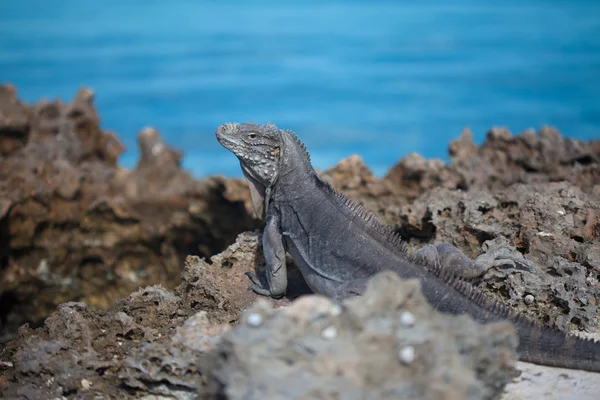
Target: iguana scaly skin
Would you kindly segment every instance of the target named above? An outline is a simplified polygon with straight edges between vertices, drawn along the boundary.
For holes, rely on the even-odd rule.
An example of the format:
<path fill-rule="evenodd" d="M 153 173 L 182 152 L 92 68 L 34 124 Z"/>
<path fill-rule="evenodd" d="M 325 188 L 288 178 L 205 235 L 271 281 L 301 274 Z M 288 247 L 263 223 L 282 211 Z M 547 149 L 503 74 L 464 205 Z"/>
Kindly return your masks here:
<path fill-rule="evenodd" d="M 266 284 L 262 283 L 253 273 L 247 273 L 252 282 L 250 288 L 259 294 L 276 298 L 284 295 L 287 287 L 286 250 L 292 256 L 308 285 L 314 292 L 338 300 L 363 293 L 368 279 L 381 270 L 390 269 L 403 278 L 418 278 L 421 282 L 423 294 L 436 309 L 453 314 L 468 314 L 477 321 L 488 322 L 509 319 L 515 324 L 519 337 L 518 353 L 521 360 L 547 365 L 600 372 L 600 343 L 565 335 L 560 331 L 535 325 L 524 318 L 514 315 L 502 304 L 490 299 L 455 272 L 455 266 L 466 275 L 473 275 L 496 263 L 511 263 L 502 252 L 480 260 L 472 261 L 453 246 L 444 243 L 427 247 L 415 256 L 409 256 L 400 241 L 400 237 L 389 227 L 379 222 L 374 215 L 333 188 L 315 173 L 305 147 L 296 136 L 269 123 L 261 126 L 253 123 L 226 123 L 216 130 L 217 141 L 237 156 L 250 188 L 253 206 L 257 215 L 266 221 L 263 236 L 263 249 L 266 262 Z"/>

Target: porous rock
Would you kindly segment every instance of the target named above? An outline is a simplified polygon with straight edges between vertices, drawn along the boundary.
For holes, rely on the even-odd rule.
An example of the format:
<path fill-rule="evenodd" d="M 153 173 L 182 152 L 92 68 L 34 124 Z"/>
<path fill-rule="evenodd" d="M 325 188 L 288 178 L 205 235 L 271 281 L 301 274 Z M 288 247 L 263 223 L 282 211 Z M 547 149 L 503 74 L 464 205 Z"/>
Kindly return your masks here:
<path fill-rule="evenodd" d="M 30 106 L 19 101 L 14 87 L 4 84 L 0 89 L 0 344 L 15 336 L 18 326 L 26 322 L 38 327 L 59 303 L 70 301 L 82 301 L 93 307 L 106 309 L 115 301 L 142 286 L 160 283 L 171 289 L 179 283 L 182 266 L 187 255 L 207 257 L 217 253 L 234 241 L 237 234 L 245 230 L 258 228 L 259 224 L 246 210 L 243 202 L 231 195 L 230 182 L 220 177 L 197 180 L 180 167 L 181 152 L 164 143 L 157 131 L 151 128 L 143 128 L 138 138 L 141 156 L 138 165 L 131 171 L 118 167 L 117 160 L 124 148 L 113 133 L 101 129 L 91 90 L 82 87 L 70 103 L 42 100 Z"/>
<path fill-rule="evenodd" d="M 413 238 L 423 238 L 427 241 L 446 241 L 458 246 L 470 257 L 474 258 L 481 253 L 503 246 L 510 247 L 531 262 L 531 270 L 509 267 L 495 268 L 487 272 L 480 285 L 488 294 L 533 319 L 565 331 L 576 333 L 581 330 L 595 333 L 598 324 L 600 297 L 598 258 L 600 246 L 600 201 L 592 194 L 588 194 L 566 182 L 544 184 L 515 184 L 508 189 L 493 192 L 481 191 L 453 191 L 445 189 L 435 189 L 425 194 L 411 205 L 404 208 L 405 228 Z M 412 249 L 422 246 L 422 240 L 413 240 L 411 244 Z M 534 296 L 535 301 L 529 305 L 525 300 L 526 295 Z"/>
<path fill-rule="evenodd" d="M 462 176 L 461 188 L 466 189 L 494 189 L 505 188 L 516 183 L 534 183 L 568 181 L 589 193 L 600 181 L 600 139 L 586 141 L 563 137 L 555 127 L 543 126 L 536 132 L 532 128 L 514 136 L 505 127 L 494 127 L 488 131 L 485 142 L 479 147 L 474 146 L 471 132 L 466 128 L 460 137 L 450 145 L 451 162 L 449 168 Z"/>
<path fill-rule="evenodd" d="M 118 301 L 106 311 L 93 309 L 81 302 L 62 303 L 46 320 L 42 327 L 33 330 L 26 325 L 19 330 L 18 337 L 0 350 L 0 397 L 20 399 L 81 398 L 138 398 L 147 395 L 186 399 L 195 397 L 203 383 L 197 363 L 203 353 L 210 350 L 224 331 L 239 319 L 239 314 L 256 300 L 257 295 L 247 289 L 247 283 L 241 280 L 246 272 L 254 269 L 260 234 L 248 232 L 240 235 L 237 242 L 226 251 L 207 261 L 196 257 L 188 257 L 180 285 L 172 292 L 159 285 L 145 287 Z M 274 301 L 274 305 L 289 304 L 288 299 Z M 236 276 L 239 282 L 232 281 Z"/>
<path fill-rule="evenodd" d="M 585 141 L 564 137 L 554 127 L 542 126 L 537 133 L 530 129 L 514 137 L 507 128 L 495 127 L 489 130 L 482 146 L 475 145 L 471 131 L 467 128 L 449 145 L 450 164 L 438 159 L 428 160 L 415 153 L 410 153 L 403 157 L 380 179 L 376 178 L 357 155 L 350 156 L 322 174 L 325 179 L 376 214 L 385 222 L 399 230 L 405 229 L 403 208 L 422 203 L 420 197 L 428 191 L 439 188 L 472 192 L 485 191 L 498 192 L 518 183 L 529 184 L 566 181 L 578 187 L 587 194 L 600 195 L 600 139 Z M 406 238 L 416 232 L 406 231 Z"/>
<path fill-rule="evenodd" d="M 0 355 L 0 397 L 20 399 L 57 398 L 136 398 L 152 396 L 180 399 L 207 398 L 228 392 L 228 398 L 238 398 L 239 391 L 262 387 L 274 394 L 279 390 L 288 390 L 292 398 L 303 389 L 319 388 L 311 394 L 315 399 L 337 391 L 345 398 L 354 398 L 352 393 L 381 394 L 381 398 L 392 398 L 400 393 L 410 398 L 483 398 L 496 396 L 514 372 L 516 336 L 510 323 L 497 323 L 480 326 L 467 317 L 454 318 L 437 313 L 423 299 L 417 281 L 403 283 L 390 271 L 371 282 L 366 296 L 347 301 L 341 307 L 320 296 L 302 296 L 290 304 L 290 300 L 257 299 L 256 295 L 227 280 L 254 268 L 258 235 L 246 232 L 225 253 L 212 257 L 209 263 L 189 258 L 182 284 L 173 293 L 159 285 L 142 288 L 116 303 L 106 311 L 93 310 L 81 302 L 62 303 L 40 329 L 21 328 L 18 339 L 8 343 Z M 214 280 L 219 268 L 226 278 Z M 242 322 L 232 328 L 241 314 Z M 248 322 L 257 312 L 261 317 Z M 205 292 L 201 287 L 214 288 Z"/>
<path fill-rule="evenodd" d="M 402 281 L 394 272 L 386 271 L 371 280 L 364 296 L 346 301 L 340 306 L 321 296 L 302 297 L 284 309 L 274 309 L 265 299 L 256 303 L 242 314 L 240 325 L 225 334 L 214 351 L 210 352 L 204 371 L 215 380 L 207 388 L 213 396 L 223 396 L 228 399 L 361 399 L 365 398 L 390 399 L 478 399 L 496 397 L 514 373 L 516 338 L 514 328 L 507 322 L 479 325 L 466 316 L 455 318 L 435 312 L 421 294 L 418 280 Z M 414 315 L 414 324 L 402 324 L 402 315 L 407 312 Z"/>
<path fill-rule="evenodd" d="M 43 327 L 33 330 L 26 326 L 20 328 L 18 339 L 8 343 L 1 355 L 3 359 L 9 357 L 13 367 L 0 372 L 0 393 L 4 398 L 25 399 L 47 399 L 78 395 L 82 398 L 96 398 L 100 396 L 111 396 L 115 398 L 128 398 L 127 393 L 119 388 L 118 372 L 127 354 L 144 342 L 152 342 L 167 334 L 173 326 L 182 323 L 182 317 L 177 306 L 178 298 L 160 286 L 143 288 L 117 303 L 109 311 L 94 311 L 82 302 L 62 303 L 53 314 L 47 318 Z"/>

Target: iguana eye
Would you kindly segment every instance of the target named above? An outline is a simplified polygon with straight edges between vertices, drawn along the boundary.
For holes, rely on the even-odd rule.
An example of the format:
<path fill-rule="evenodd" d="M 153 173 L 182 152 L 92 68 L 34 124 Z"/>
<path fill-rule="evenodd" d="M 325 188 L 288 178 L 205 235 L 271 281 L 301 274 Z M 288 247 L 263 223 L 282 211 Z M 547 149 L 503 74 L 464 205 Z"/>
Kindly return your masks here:
<path fill-rule="evenodd" d="M 250 132 L 248 136 L 252 139 L 255 139 L 257 136 L 257 134 L 253 132 Z"/>

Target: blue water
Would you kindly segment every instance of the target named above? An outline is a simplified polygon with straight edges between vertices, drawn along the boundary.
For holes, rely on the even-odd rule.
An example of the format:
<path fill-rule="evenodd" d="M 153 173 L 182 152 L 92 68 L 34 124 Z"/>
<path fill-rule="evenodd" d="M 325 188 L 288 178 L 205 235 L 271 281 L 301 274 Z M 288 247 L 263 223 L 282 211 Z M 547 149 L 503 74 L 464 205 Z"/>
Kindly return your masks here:
<path fill-rule="evenodd" d="M 20 96 L 30 103 L 43 97 L 70 100 L 82 84 L 96 91 L 96 103 L 105 129 L 116 131 L 128 149 L 121 160 L 127 168 L 137 161 L 136 134 L 143 126 L 156 126 L 170 144 L 185 151 L 184 166 L 200 177 L 209 174 L 241 175 L 235 157 L 219 146 L 213 134 L 219 124 L 229 121 L 271 122 L 294 131 L 306 142 L 317 168 L 327 168 L 343 157 L 357 152 L 379 176 L 409 151 L 446 159 L 448 141 L 456 137 L 464 126 L 470 126 L 479 144 L 490 126 L 503 124 L 515 132 L 545 124 L 555 125 L 567 136 L 587 139 L 600 137 L 600 1 L 592 1 L 312 1 L 223 1 L 45 0 L 1 0 L 0 5 L 0 81 L 16 83 Z"/>

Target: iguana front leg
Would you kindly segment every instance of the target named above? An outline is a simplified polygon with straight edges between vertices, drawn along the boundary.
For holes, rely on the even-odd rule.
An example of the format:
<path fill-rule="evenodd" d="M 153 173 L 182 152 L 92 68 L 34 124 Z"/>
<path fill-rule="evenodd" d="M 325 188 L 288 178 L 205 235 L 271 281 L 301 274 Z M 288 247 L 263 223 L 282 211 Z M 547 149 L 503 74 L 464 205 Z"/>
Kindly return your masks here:
<path fill-rule="evenodd" d="M 472 279 L 482 275 L 489 269 L 495 267 L 502 267 L 517 268 L 527 270 L 532 269 L 532 263 L 524 258 L 518 251 L 513 251 L 507 247 L 501 247 L 497 249 L 489 251 L 472 260 L 456 247 L 448 243 L 441 243 L 427 245 L 415 252 L 413 257 L 417 260 L 431 266 L 436 265 L 450 269 L 460 276 L 467 279 Z"/>
<path fill-rule="evenodd" d="M 262 239 L 263 243 L 263 250 L 266 263 L 266 268 L 267 288 L 263 285 L 255 274 L 250 272 L 245 272 L 252 282 L 249 288 L 258 294 L 275 298 L 280 298 L 285 294 L 287 287 L 287 274 L 285 252 L 282 237 L 279 226 L 279 216 L 272 212 L 268 213 Z"/>

